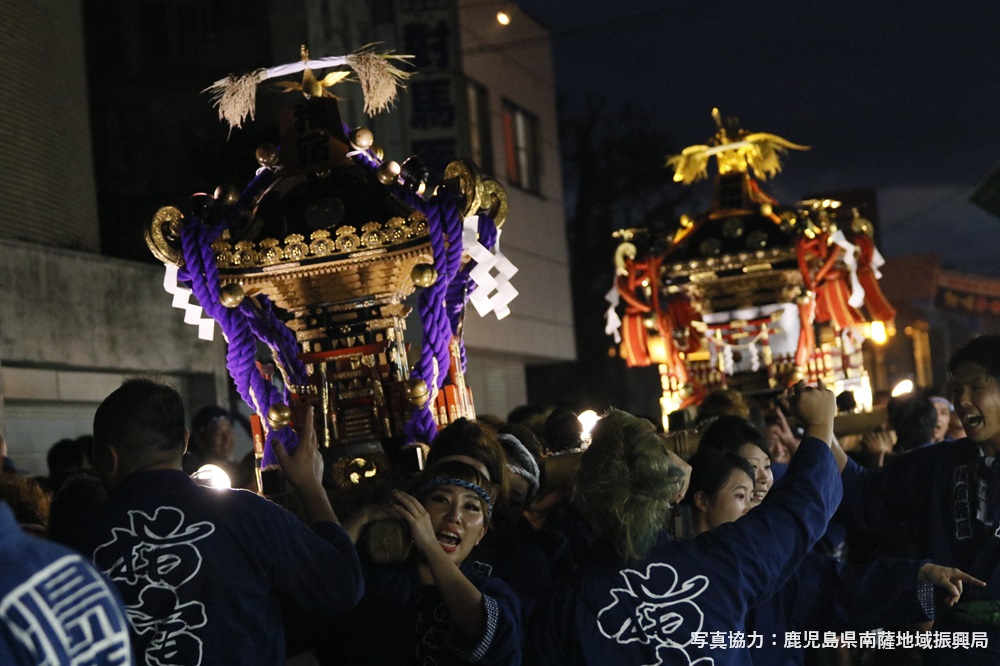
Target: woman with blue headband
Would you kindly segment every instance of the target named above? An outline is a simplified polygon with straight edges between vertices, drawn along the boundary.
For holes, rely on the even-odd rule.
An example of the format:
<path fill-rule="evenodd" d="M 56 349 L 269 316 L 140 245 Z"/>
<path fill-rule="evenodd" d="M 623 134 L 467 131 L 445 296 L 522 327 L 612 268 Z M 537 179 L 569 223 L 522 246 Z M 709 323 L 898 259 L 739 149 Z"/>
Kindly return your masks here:
<path fill-rule="evenodd" d="M 413 495 L 396 490 L 389 505 L 366 507 L 347 529 L 352 536 L 359 535 L 367 523 L 392 517 L 406 524 L 412 543 L 412 556 L 400 563 L 365 563 L 366 594 L 354 611 L 332 622 L 332 630 L 319 653 L 320 663 L 381 664 L 521 664 L 520 602 L 508 586 L 467 557 L 488 530 L 496 489 L 482 469 L 468 461 L 452 458 L 433 464 L 416 479 Z"/>

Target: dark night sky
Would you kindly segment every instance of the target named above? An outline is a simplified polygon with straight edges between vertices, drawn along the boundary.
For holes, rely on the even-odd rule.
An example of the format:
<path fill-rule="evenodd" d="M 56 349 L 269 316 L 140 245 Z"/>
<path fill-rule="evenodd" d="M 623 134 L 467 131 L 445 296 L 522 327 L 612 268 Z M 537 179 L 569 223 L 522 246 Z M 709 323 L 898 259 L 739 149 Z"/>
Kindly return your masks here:
<path fill-rule="evenodd" d="M 552 31 L 558 90 L 572 94 L 594 93 L 651 110 L 678 147 L 704 142 L 715 132 L 709 110 L 717 105 L 724 114 L 739 117 L 745 130 L 771 132 L 814 148 L 808 153 L 791 153 L 784 161 L 785 171 L 763 187 L 787 204 L 808 192 L 872 188 L 878 190 L 883 254 L 939 251 L 946 266 L 960 270 L 1000 275 L 1000 264 L 994 258 L 1000 234 L 1000 221 L 967 201 L 969 195 L 1000 161 L 1000 6 L 996 0 L 958 0 L 939 4 L 857 0 L 618 0 L 611 2 L 568 0 L 521 0 L 520 4 Z"/>

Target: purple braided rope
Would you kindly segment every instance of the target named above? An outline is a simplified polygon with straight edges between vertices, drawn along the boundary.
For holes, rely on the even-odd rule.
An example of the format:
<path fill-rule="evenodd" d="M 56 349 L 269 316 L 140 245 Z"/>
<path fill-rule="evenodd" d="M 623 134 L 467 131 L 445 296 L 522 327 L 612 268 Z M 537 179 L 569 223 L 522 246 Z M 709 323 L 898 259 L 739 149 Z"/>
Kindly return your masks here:
<path fill-rule="evenodd" d="M 450 358 L 451 327 L 445 310 L 447 289 L 457 272 L 461 262 L 461 219 L 455 199 L 450 194 L 437 195 L 428 202 L 405 190 L 401 190 L 399 194 L 408 203 L 427 217 L 430 239 L 435 265 L 438 270 L 438 279 L 435 284 L 423 291 L 418 299 L 418 310 L 424 329 L 421 359 L 410 375 L 423 379 L 430 387 L 434 382 L 434 361 L 437 361 L 438 373 L 437 382 L 434 388 L 440 388 L 446 381 Z M 408 441 L 420 440 L 430 443 L 437 431 L 430 402 L 421 407 L 415 408 L 404 430 Z M 446 248 L 445 235 L 449 243 Z"/>
<path fill-rule="evenodd" d="M 260 339 L 277 351 L 276 358 L 294 382 L 305 377 L 305 368 L 299 359 L 293 333 L 276 317 L 269 302 L 265 301 L 259 311 L 248 298 L 237 308 L 231 309 L 221 305 L 218 272 L 210 242 L 221 233 L 226 221 L 208 230 L 195 218 L 191 224 L 184 225 L 181 239 L 185 265 L 179 272 L 179 278 L 187 282 L 206 313 L 218 322 L 229 343 L 227 351 L 227 367 L 243 400 L 261 416 L 266 416 L 267 409 L 274 404 L 287 404 L 289 396 L 286 386 L 280 391 L 262 376 L 256 365 L 256 340 Z M 273 451 L 275 438 L 291 451 L 297 444 L 297 436 L 292 428 L 282 428 L 276 431 L 268 429 L 265 445 L 263 465 L 276 463 Z M 251 200 L 247 197 L 266 186 L 274 176 L 271 172 L 262 170 L 241 195 L 241 201 Z M 237 206 L 226 218 L 231 219 L 240 214 Z"/>
<path fill-rule="evenodd" d="M 479 242 L 492 252 L 496 244 L 499 234 L 495 221 L 489 215 L 480 214 L 478 228 Z"/>
<path fill-rule="evenodd" d="M 429 400 L 423 407 L 415 407 L 403 428 L 403 432 L 408 443 L 416 441 L 431 442 L 438 431 Z M 424 341 L 421 358 L 416 367 L 411 370 L 411 377 L 424 379 L 429 388 L 433 380 L 433 368 L 430 360 L 434 355 L 428 353 L 428 343 Z M 426 330 L 427 326 L 424 317 L 424 313 L 433 301 L 433 292 L 441 289 L 441 275 L 439 270 L 439 281 L 421 293 L 418 299 L 418 311 Z M 368 170 L 371 175 L 375 176 L 381 163 L 368 151 L 362 151 L 352 156 L 356 164 Z M 439 258 L 444 256 L 443 237 L 439 228 L 435 229 L 430 223 L 430 216 L 427 216 L 432 248 L 436 266 Z M 401 188 L 395 188 L 394 192 L 412 205 L 417 210 L 427 215 L 425 201 Z M 345 125 L 345 131 L 350 131 Z"/>
<path fill-rule="evenodd" d="M 185 225 L 182 235 L 182 246 L 185 256 L 185 277 L 190 284 L 193 292 L 207 314 L 218 322 L 228 340 L 227 357 L 227 367 L 243 400 L 258 414 L 265 415 L 269 405 L 288 401 L 284 391 L 279 391 L 261 375 L 256 365 L 256 338 L 249 324 L 247 308 L 254 308 L 251 304 L 245 302 L 235 309 L 230 309 L 221 305 L 219 298 L 220 292 L 217 269 L 209 242 L 218 232 L 217 228 L 208 233 L 203 226 L 195 220 L 194 224 Z M 275 461 L 272 449 L 274 439 L 278 439 L 288 448 L 294 448 L 297 438 L 292 428 L 283 428 L 278 431 L 268 430 L 265 446 L 265 465 Z"/>
<path fill-rule="evenodd" d="M 264 295 L 257 297 L 260 308 L 247 312 L 247 320 L 256 337 L 267 345 L 272 351 L 273 355 L 286 374 L 290 383 L 297 385 L 304 385 L 307 380 L 307 370 L 305 365 L 299 358 L 298 342 L 293 331 L 286 326 L 277 316 L 273 309 L 273 303 Z M 258 316 L 248 316 L 254 313 Z"/>
<path fill-rule="evenodd" d="M 402 187 L 394 187 L 394 193 L 427 218 L 431 247 L 438 278 L 435 284 L 425 289 L 418 298 L 418 311 L 424 330 L 421 358 L 411 372 L 411 377 L 423 379 L 429 387 L 435 382 L 433 364 L 437 361 L 438 375 L 435 388 L 440 389 L 446 381 L 450 362 L 450 341 L 456 333 L 466 299 L 467 270 L 457 284 L 452 284 L 459 275 L 463 250 L 462 243 L 463 220 L 454 194 L 441 189 L 431 199 L 426 200 Z M 407 442 L 421 441 L 430 443 L 438 432 L 430 401 L 423 406 L 414 409 L 403 429 Z M 353 156 L 356 162 L 374 173 L 380 164 L 367 150 Z M 463 373 L 466 363 L 464 343 L 459 340 Z M 495 243 L 495 225 L 486 224 L 494 228 L 490 246 Z"/>
<path fill-rule="evenodd" d="M 445 251 L 443 287 L 440 291 L 441 305 L 434 310 L 435 321 L 430 333 L 431 341 L 438 363 L 439 372 L 437 389 L 446 383 L 451 358 L 450 347 L 453 331 L 447 308 L 448 291 L 460 268 L 462 255 L 462 219 L 453 198 L 447 197 L 441 201 L 441 207 L 431 207 L 430 212 L 439 219 L 434 222 L 441 225 L 449 242 Z M 432 216 L 428 216 L 429 223 Z"/>
<path fill-rule="evenodd" d="M 260 307 L 256 309 L 251 302 L 247 308 L 241 304 L 240 310 L 244 313 L 259 340 L 278 352 L 275 360 L 284 370 L 291 382 L 300 385 L 306 382 L 307 372 L 305 365 L 299 358 L 298 342 L 293 331 L 284 324 L 274 311 L 272 301 L 262 294 L 257 300 Z M 240 202 L 252 201 L 274 181 L 276 174 L 272 169 L 261 168 L 240 195 Z M 233 223 L 241 214 L 244 206 L 234 206 L 227 218 L 227 223 L 231 228 Z M 213 255 L 211 259 L 212 269 L 217 276 Z"/>
<path fill-rule="evenodd" d="M 206 233 L 203 226 L 196 219 L 183 227 L 181 240 L 185 263 L 179 273 L 178 277 L 188 283 L 194 295 L 206 313 L 218 322 L 229 343 L 227 351 L 227 365 L 243 399 L 253 406 L 253 402 L 249 393 L 249 383 L 242 380 L 240 369 L 245 363 L 242 358 L 248 354 L 244 349 L 242 318 L 233 310 L 226 309 L 219 304 L 219 281 L 210 279 L 214 260 L 207 242 L 207 237 L 215 234 Z"/>
<path fill-rule="evenodd" d="M 447 359 L 442 366 L 441 358 L 448 359 L 448 322 L 443 315 L 444 297 L 449 278 L 447 274 L 445 240 L 437 209 L 421 206 L 428 221 L 430 239 L 435 265 L 438 269 L 438 280 L 421 293 L 418 299 L 418 310 L 424 329 L 421 358 L 412 371 L 410 376 L 422 378 L 432 390 L 440 387 L 447 372 Z M 432 402 L 428 401 L 425 405 L 414 409 L 404 431 L 408 441 L 432 441 L 438 430 L 433 416 Z M 438 376 L 435 384 L 434 369 L 436 359 L 438 367 Z"/>

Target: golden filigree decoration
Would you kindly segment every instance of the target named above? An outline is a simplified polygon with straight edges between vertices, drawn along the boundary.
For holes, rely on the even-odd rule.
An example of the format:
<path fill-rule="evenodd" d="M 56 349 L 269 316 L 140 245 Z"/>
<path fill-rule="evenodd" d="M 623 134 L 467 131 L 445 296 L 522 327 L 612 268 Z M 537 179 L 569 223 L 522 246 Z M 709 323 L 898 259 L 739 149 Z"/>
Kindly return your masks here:
<path fill-rule="evenodd" d="M 356 229 L 351 226 L 341 226 L 336 231 L 337 237 L 335 241 L 336 248 L 340 252 L 348 253 L 356 251 L 360 249 L 361 243 L 360 237 L 356 235 Z"/>
<path fill-rule="evenodd" d="M 266 265 L 270 265 L 280 262 L 283 254 L 278 239 L 269 238 L 261 241 L 260 244 L 261 248 L 258 254 L 260 262 Z"/>
<path fill-rule="evenodd" d="M 507 217 L 509 208 L 508 200 L 505 188 L 497 181 L 493 179 L 482 179 L 477 187 L 480 204 L 480 210 L 485 210 L 493 220 L 498 230 L 502 227 Z"/>
<path fill-rule="evenodd" d="M 319 230 L 312 233 L 310 237 L 310 241 L 309 251 L 312 256 L 326 256 L 336 251 L 335 244 L 330 238 L 329 232 L 325 230 Z"/>
<path fill-rule="evenodd" d="M 447 187 L 461 195 L 464 204 L 461 213 L 464 218 L 484 210 L 494 221 L 497 228 L 501 228 L 507 217 L 509 206 L 505 188 L 495 179 L 483 178 L 475 166 L 462 160 L 455 160 L 447 165 L 444 174 L 444 182 Z"/>
<path fill-rule="evenodd" d="M 444 182 L 447 187 L 461 194 L 464 201 L 462 212 L 463 218 L 472 215 L 481 208 L 480 193 L 479 186 L 482 179 L 477 169 L 470 163 L 463 160 L 454 160 L 447 165 L 444 172 Z"/>
<path fill-rule="evenodd" d="M 398 243 L 405 240 L 410 230 L 405 220 L 400 217 L 393 217 L 388 220 L 386 224 L 386 232 L 389 244 Z"/>
<path fill-rule="evenodd" d="M 180 234 L 184 221 L 184 215 L 178 208 L 171 206 L 166 206 L 158 209 L 144 233 L 147 245 L 154 256 L 165 264 L 180 266 L 184 263 L 181 250 Z"/>
<path fill-rule="evenodd" d="M 309 246 L 304 243 L 304 237 L 299 234 L 293 234 L 286 237 L 283 257 L 285 261 L 299 261 L 305 258 L 309 255 Z"/>
<path fill-rule="evenodd" d="M 428 223 L 426 217 L 421 213 L 415 213 L 410 216 L 410 227 L 414 236 L 420 236 L 428 233 Z"/>
<path fill-rule="evenodd" d="M 427 218 L 420 213 L 413 213 L 408 221 L 400 217 L 392 217 L 384 223 L 370 222 L 363 224 L 360 235 L 355 227 L 347 225 L 337 228 L 332 236 L 329 230 L 318 230 L 311 233 L 308 242 L 301 234 L 291 234 L 282 241 L 274 238 L 266 238 L 257 243 L 245 240 L 232 244 L 224 237 L 217 239 L 212 245 L 216 262 L 220 268 L 245 268 L 273 266 L 288 262 L 297 262 L 309 259 L 374 250 L 390 250 L 394 246 L 428 234 Z"/>
<path fill-rule="evenodd" d="M 252 241 L 241 241 L 236 243 L 234 251 L 231 256 L 232 265 L 236 267 L 244 267 L 259 264 L 259 256 Z"/>
<path fill-rule="evenodd" d="M 362 226 L 362 242 L 367 246 L 371 248 L 382 246 L 385 242 L 387 237 L 383 231 L 380 224 L 375 222 L 371 222 Z"/>

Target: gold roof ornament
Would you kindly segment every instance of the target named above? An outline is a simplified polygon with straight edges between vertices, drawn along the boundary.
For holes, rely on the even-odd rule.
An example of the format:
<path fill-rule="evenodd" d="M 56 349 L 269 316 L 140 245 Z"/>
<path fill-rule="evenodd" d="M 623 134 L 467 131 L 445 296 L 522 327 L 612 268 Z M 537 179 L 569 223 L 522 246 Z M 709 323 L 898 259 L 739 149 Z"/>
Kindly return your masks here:
<path fill-rule="evenodd" d="M 336 97 L 325 89 L 349 78 L 350 71 L 335 71 L 318 80 L 312 70 L 348 67 L 357 75 L 364 95 L 364 112 L 370 116 L 388 109 L 394 104 L 398 89 L 412 74 L 399 68 L 397 64 L 408 62 L 413 56 L 386 52 L 376 52 L 374 44 L 370 44 L 349 55 L 311 59 L 307 48 L 302 45 L 300 61 L 269 68 L 260 68 L 244 74 L 232 74 L 215 82 L 203 91 L 211 93 L 214 106 L 218 107 L 220 120 L 225 120 L 231 128 L 240 128 L 248 116 L 252 121 L 255 117 L 257 86 L 267 80 L 302 72 L 302 82 L 279 82 L 278 86 L 285 91 L 300 91 L 308 97 Z"/>
<path fill-rule="evenodd" d="M 278 88 L 285 92 L 299 91 L 308 97 L 315 97 L 328 96 L 339 100 L 340 98 L 327 90 L 327 89 L 340 82 L 348 79 L 351 71 L 339 70 L 331 72 L 321 79 L 317 79 L 312 69 L 307 66 L 302 70 L 302 82 L 280 81 L 275 84 Z M 310 59 L 309 52 L 305 45 L 301 45 L 301 60 L 308 64 Z"/>
<path fill-rule="evenodd" d="M 757 178 L 765 180 L 781 172 L 780 155 L 788 150 L 810 150 L 809 146 L 796 144 L 774 134 L 766 133 L 749 133 L 737 127 L 734 122 L 724 122 L 717 108 L 713 108 L 712 115 L 719 129 L 708 144 L 687 146 L 680 154 L 669 157 L 666 165 L 674 170 L 673 181 L 688 184 L 707 178 L 707 169 L 710 158 L 714 156 L 717 161 L 719 173 L 724 174 L 735 172 L 744 173 L 751 169 Z"/>

